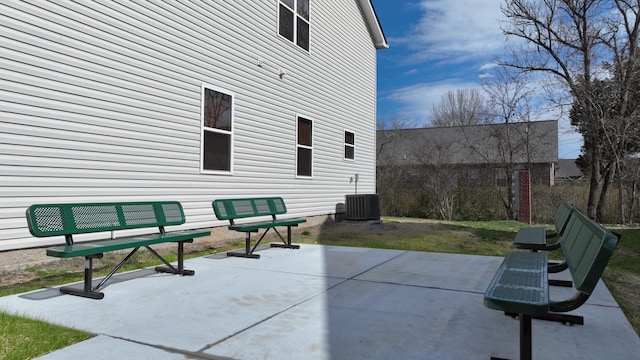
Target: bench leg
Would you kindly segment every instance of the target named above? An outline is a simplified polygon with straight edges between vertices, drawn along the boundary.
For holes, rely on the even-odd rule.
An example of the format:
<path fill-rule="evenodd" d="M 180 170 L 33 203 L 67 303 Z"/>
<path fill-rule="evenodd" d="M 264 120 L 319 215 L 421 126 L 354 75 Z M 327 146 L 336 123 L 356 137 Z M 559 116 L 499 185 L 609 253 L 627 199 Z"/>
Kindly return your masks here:
<path fill-rule="evenodd" d="M 61 287 L 60 291 L 64 293 L 74 295 L 96 299 L 100 299 L 104 298 L 104 293 L 97 291 L 124 265 L 139 248 L 140 247 L 136 247 L 106 276 L 94 287 L 92 285 L 92 276 L 93 258 L 102 258 L 104 254 L 99 254 L 85 257 L 84 284 L 83 290 L 78 289 L 70 286 Z"/>
<path fill-rule="evenodd" d="M 84 280 L 83 289 L 79 289 L 76 287 L 68 286 L 64 286 L 59 289 L 62 293 L 95 299 L 103 299 L 104 295 L 102 292 L 96 291 L 99 287 L 93 288 L 92 284 L 93 266 L 93 259 L 96 258 L 98 259 L 103 257 L 103 254 L 98 254 L 94 255 L 85 257 Z"/>
<path fill-rule="evenodd" d="M 532 316 L 533 319 L 540 320 L 558 322 L 568 325 L 584 325 L 584 317 L 580 315 L 574 315 L 558 313 L 554 312 L 551 312 L 545 315 L 540 315 Z M 520 315 L 515 313 L 505 312 L 505 315 L 515 318 L 519 318 Z"/>
<path fill-rule="evenodd" d="M 272 242 L 271 247 L 281 248 L 298 249 L 301 247 L 298 245 L 292 245 L 291 236 L 291 227 L 293 226 L 287 226 L 287 240 L 285 240 L 275 227 L 274 230 L 278 235 L 283 242 L 283 244 L 273 243 Z M 296 226 L 298 225 L 293 225 Z"/>
<path fill-rule="evenodd" d="M 97 299 L 103 299 L 105 295 L 97 290 L 103 287 L 106 282 L 136 253 L 139 247 L 136 247 L 121 261 L 94 287 L 92 286 L 93 264 L 93 258 L 102 258 L 103 254 L 92 255 L 85 257 L 84 282 L 82 290 L 76 287 L 68 286 L 61 287 L 60 290 L 62 293 Z M 192 270 L 184 269 L 184 242 L 193 242 L 193 239 L 178 242 L 178 268 L 174 267 L 154 250 L 148 246 L 144 247 L 163 262 L 167 266 L 160 266 L 155 268 L 156 272 L 161 272 L 191 276 L 196 273 Z"/>
<path fill-rule="evenodd" d="M 148 246 L 145 246 L 151 253 L 163 262 L 166 266 L 159 266 L 155 268 L 155 271 L 158 272 L 176 274 L 184 276 L 192 276 L 195 274 L 195 270 L 190 270 L 184 269 L 184 242 L 192 243 L 193 239 L 182 241 L 178 242 L 178 251 L 177 268 L 172 265 L 161 256 L 154 250 Z"/>
<path fill-rule="evenodd" d="M 254 251 L 266 233 L 269 229 L 267 229 L 260 239 L 258 241 L 253 249 L 251 248 L 250 239 L 250 233 L 252 232 L 246 232 L 245 239 L 245 251 L 243 252 L 227 252 L 227 256 L 238 257 L 243 257 L 248 258 L 259 259 L 261 255 L 257 254 L 253 254 Z"/>
<path fill-rule="evenodd" d="M 254 254 L 254 252 L 258 246 L 267 234 L 269 230 L 273 229 L 279 237 L 282 240 L 283 244 L 273 243 L 269 246 L 279 248 L 300 249 L 300 245 L 291 245 L 291 226 L 287 226 L 287 239 L 284 238 L 277 229 L 276 227 L 267 228 L 263 234 L 260 237 L 252 249 L 250 241 L 250 232 L 246 232 L 245 241 L 245 252 L 227 252 L 227 256 L 241 257 L 258 259 L 261 256 L 258 254 Z"/>
<path fill-rule="evenodd" d="M 519 318 L 519 326 L 520 330 L 519 339 L 519 344 L 520 360 L 532 360 L 532 316 L 525 314 L 514 314 L 513 316 Z M 491 360 L 507 360 L 507 359 L 496 357 L 491 357 Z"/>
<path fill-rule="evenodd" d="M 531 327 L 532 319 L 531 315 L 524 314 L 520 314 L 520 360 L 532 360 L 532 331 Z"/>

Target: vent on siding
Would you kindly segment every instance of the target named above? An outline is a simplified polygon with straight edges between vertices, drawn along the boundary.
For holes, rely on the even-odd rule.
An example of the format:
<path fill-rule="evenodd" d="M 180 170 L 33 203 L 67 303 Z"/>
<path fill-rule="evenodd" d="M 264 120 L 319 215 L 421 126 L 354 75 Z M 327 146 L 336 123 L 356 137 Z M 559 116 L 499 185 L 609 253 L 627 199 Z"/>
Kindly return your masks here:
<path fill-rule="evenodd" d="M 347 220 L 380 220 L 380 215 L 379 198 L 377 194 L 361 194 L 357 195 L 346 195 L 345 218 Z"/>

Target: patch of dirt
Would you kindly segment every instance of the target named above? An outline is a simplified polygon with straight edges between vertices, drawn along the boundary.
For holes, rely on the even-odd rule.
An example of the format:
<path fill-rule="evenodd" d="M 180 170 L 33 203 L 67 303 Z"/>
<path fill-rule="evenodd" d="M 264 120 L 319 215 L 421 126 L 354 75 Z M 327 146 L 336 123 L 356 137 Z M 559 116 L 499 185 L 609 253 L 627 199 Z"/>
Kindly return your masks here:
<path fill-rule="evenodd" d="M 383 238 L 391 238 L 418 236 L 437 229 L 442 229 L 448 225 L 431 221 L 397 221 L 389 222 L 359 221 L 353 221 L 335 222 L 328 219 L 323 222 L 312 222 L 307 226 L 301 226 L 292 229 L 293 242 L 306 243 L 321 243 L 322 239 L 344 239 L 368 237 Z M 57 271 L 82 272 L 85 260 L 81 258 L 67 259 L 60 259 L 47 256 L 44 248 L 26 249 L 0 252 L 0 287 L 23 283 L 39 278 L 38 272 L 52 273 Z M 232 249 L 237 249 L 244 246 L 244 235 L 240 233 L 229 232 L 224 228 L 217 228 L 212 231 L 212 237 L 197 239 L 192 244 L 185 244 L 185 252 L 190 253 L 201 252 L 213 254 Z M 97 270 L 105 262 L 117 263 L 124 254 L 112 253 L 107 253 L 103 259 L 95 261 L 94 266 Z M 175 251 L 175 244 L 163 244 L 153 247 L 161 256 Z M 280 241 L 273 232 L 263 240 L 263 242 Z"/>
<path fill-rule="evenodd" d="M 425 221 L 400 221 L 386 222 L 362 221 L 358 222 L 354 221 L 348 222 L 328 222 L 311 230 L 311 239 L 318 241 L 323 239 L 376 236 L 378 238 L 385 238 L 392 239 L 400 237 L 408 237 L 422 235 L 431 231 L 445 228 L 449 225 L 423 220 Z"/>
<path fill-rule="evenodd" d="M 0 252 L 0 287 L 18 284 L 28 282 L 39 277 L 39 272 L 52 273 L 59 271 L 77 272 L 80 273 L 84 270 L 84 258 L 64 259 L 46 256 L 46 248 L 32 248 L 30 249 L 15 250 Z M 185 244 L 185 252 L 190 253 L 206 251 L 219 252 L 216 250 L 237 242 L 237 239 L 227 237 L 223 238 L 210 237 L 200 241 L 197 239 L 191 244 Z M 118 263 L 130 250 L 114 252 L 105 254 L 104 258 L 99 260 L 94 260 L 94 269 L 100 268 L 101 264 L 105 262 Z M 160 244 L 152 247 L 162 256 L 176 251 L 176 244 Z M 145 254 L 152 256 L 146 250 L 142 249 L 138 252 L 145 258 Z"/>

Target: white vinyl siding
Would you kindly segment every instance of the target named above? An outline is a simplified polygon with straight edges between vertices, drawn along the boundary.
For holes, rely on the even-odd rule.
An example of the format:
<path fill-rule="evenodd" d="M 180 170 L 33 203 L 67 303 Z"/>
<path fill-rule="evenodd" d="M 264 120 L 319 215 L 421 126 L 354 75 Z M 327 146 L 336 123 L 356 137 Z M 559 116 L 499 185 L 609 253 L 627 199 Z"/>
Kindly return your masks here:
<path fill-rule="evenodd" d="M 60 243 L 60 239 L 35 239 L 28 233 L 24 212 L 33 203 L 141 200 L 178 200 L 184 205 L 187 222 L 182 228 L 201 228 L 225 225 L 212 214 L 211 201 L 219 197 L 284 196 L 291 216 L 329 215 L 351 190 L 348 178 L 359 172 L 362 192 L 375 192 L 375 48 L 357 2 L 338 0 L 312 2 L 310 16 L 313 27 L 310 37 L 313 53 L 304 52 L 279 38 L 277 31 L 277 2 L 212 1 L 204 2 L 126 2 L 53 0 L 44 5 L 40 1 L 0 2 L 0 182 L 0 249 Z M 233 137 L 233 174 L 200 173 L 201 126 L 201 92 L 203 82 L 234 94 Z M 296 178 L 296 116 L 300 111 L 314 120 L 313 179 Z M 358 154 L 356 162 L 343 162 L 343 119 L 349 119 L 349 126 L 358 136 Z"/>

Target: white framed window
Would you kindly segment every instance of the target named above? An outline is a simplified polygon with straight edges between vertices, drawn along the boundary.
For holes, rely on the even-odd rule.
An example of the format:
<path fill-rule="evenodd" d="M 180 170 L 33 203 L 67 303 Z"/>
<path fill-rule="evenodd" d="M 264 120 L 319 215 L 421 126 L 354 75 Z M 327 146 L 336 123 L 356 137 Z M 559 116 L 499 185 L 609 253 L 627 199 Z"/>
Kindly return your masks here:
<path fill-rule="evenodd" d="M 278 27 L 279 34 L 299 47 L 309 52 L 309 33 L 310 25 L 309 12 L 310 0 L 278 0 Z"/>
<path fill-rule="evenodd" d="M 299 177 L 312 177 L 313 173 L 313 124 L 312 120 L 301 116 L 297 116 L 297 135 L 296 158 L 296 175 Z"/>
<path fill-rule="evenodd" d="M 228 174 L 232 173 L 233 155 L 233 128 L 234 106 L 234 94 L 226 90 L 204 84 L 202 85 L 201 102 L 201 173 L 219 173 Z"/>
<path fill-rule="evenodd" d="M 345 130 L 344 133 L 344 159 L 349 160 L 354 160 L 355 158 L 355 133 L 350 131 Z"/>

